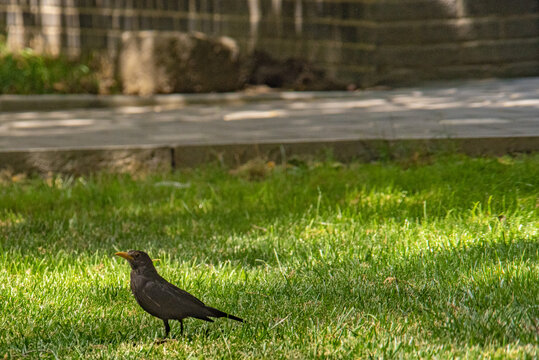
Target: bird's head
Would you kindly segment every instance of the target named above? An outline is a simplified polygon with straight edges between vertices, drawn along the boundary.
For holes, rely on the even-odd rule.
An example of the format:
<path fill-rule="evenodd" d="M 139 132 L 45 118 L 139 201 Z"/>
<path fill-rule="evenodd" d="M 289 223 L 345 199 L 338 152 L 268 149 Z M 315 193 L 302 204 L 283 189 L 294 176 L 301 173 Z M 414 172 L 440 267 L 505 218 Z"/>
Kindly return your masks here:
<path fill-rule="evenodd" d="M 136 250 L 130 250 L 127 252 L 118 252 L 114 254 L 121 257 L 122 257 L 128 261 L 131 266 L 133 270 L 146 268 L 150 269 L 154 269 L 153 261 L 148 254 L 142 251 Z"/>

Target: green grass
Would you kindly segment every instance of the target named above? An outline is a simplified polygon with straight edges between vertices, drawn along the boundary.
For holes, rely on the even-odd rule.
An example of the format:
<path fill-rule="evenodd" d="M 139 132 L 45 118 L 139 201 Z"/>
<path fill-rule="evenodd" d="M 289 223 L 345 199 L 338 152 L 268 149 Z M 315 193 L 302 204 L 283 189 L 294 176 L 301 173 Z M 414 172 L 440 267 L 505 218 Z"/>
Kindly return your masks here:
<path fill-rule="evenodd" d="M 87 64 L 62 57 L 57 57 L 38 54 L 30 48 L 15 52 L 9 51 L 0 37 L 0 94 L 41 94 L 56 93 L 60 94 L 75 93 L 98 93 L 98 83 L 97 76 Z"/>
<path fill-rule="evenodd" d="M 262 180 L 250 181 L 215 168 L 134 177 L 102 174 L 84 178 L 56 177 L 45 179 L 4 180 L 0 193 L 0 357 L 49 358 L 393 358 L 536 358 L 539 354 L 539 155 L 478 159 L 453 156 L 438 158 L 427 164 L 374 163 L 344 166 L 328 162 L 283 170 L 279 168 Z M 247 319 L 245 324 L 220 319 L 211 324 L 194 319 L 187 320 L 185 337 L 179 337 L 179 323 L 172 322 L 172 334 L 178 340 L 160 344 L 153 341 L 163 336 L 163 324 L 140 309 L 129 291 L 129 264 L 112 254 L 126 249 L 142 249 L 161 260 L 157 267 L 164 277 L 216 307 Z M 165 180 L 191 184 L 189 189 L 155 185 Z"/>

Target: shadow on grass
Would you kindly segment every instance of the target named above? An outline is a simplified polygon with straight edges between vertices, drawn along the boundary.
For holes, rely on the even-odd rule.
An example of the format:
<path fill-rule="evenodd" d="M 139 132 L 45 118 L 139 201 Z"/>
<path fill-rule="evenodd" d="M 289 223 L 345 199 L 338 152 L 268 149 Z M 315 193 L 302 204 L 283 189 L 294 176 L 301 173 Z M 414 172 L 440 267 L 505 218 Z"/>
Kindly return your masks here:
<path fill-rule="evenodd" d="M 435 292 L 422 300 L 418 295 L 419 305 L 418 309 L 427 308 L 432 315 L 432 321 L 423 322 L 422 326 L 430 329 L 434 335 L 440 338 L 460 341 L 476 345 L 492 342 L 501 345 L 511 342 L 531 343 L 537 342 L 539 334 L 538 330 L 539 308 L 536 303 L 539 296 L 539 281 L 538 272 L 534 265 L 539 257 L 539 242 L 521 239 L 517 239 L 510 242 L 480 243 L 463 248 L 441 251 L 411 258 L 398 265 L 397 278 L 401 276 L 408 283 L 434 283 Z"/>
<path fill-rule="evenodd" d="M 308 334 L 315 326 L 329 327 L 350 308 L 358 315 L 376 318 L 377 325 L 391 334 L 392 325 L 399 325 L 426 341 L 455 342 L 474 345 L 520 343 L 537 343 L 539 333 L 537 329 L 539 288 L 537 269 L 539 246 L 537 239 L 515 238 L 508 241 L 479 239 L 471 245 L 390 258 L 392 243 L 382 244 L 385 257 L 367 256 L 368 246 L 361 243 L 361 236 L 349 234 L 346 246 L 353 249 L 328 263 L 317 247 L 328 241 L 338 242 L 339 235 L 314 236 L 310 244 L 300 245 L 298 229 L 305 228 L 312 222 L 337 221 L 336 211 L 349 211 L 342 221 L 359 223 L 365 236 L 367 227 L 376 228 L 385 222 L 414 221 L 420 225 L 425 219 L 422 201 L 428 201 L 428 221 L 444 219 L 449 209 L 469 214 L 475 200 L 485 209 L 492 205 L 492 218 L 500 208 L 518 212 L 517 201 L 535 194 L 533 172 L 527 179 L 521 174 L 498 184 L 495 179 L 504 173 L 497 163 L 498 173 L 479 161 L 471 163 L 480 174 L 488 173 L 489 180 L 481 184 L 450 167 L 438 166 L 434 181 L 424 180 L 433 169 L 398 171 L 389 176 L 385 169 L 374 168 L 374 175 L 359 171 L 353 176 L 348 172 L 325 170 L 306 179 L 287 177 L 266 180 L 272 184 L 232 184 L 239 187 L 229 192 L 212 189 L 211 184 L 192 189 L 192 193 L 173 191 L 140 189 L 134 180 L 126 185 L 115 183 L 111 190 L 79 188 L 80 194 L 69 197 L 69 190 L 38 189 L 37 199 L 24 198 L 21 205 L 10 199 L 14 216 L 0 230 L 2 248 L 9 256 L 21 254 L 51 263 L 61 258 L 69 265 L 82 254 L 93 256 L 89 261 L 98 263 L 118 250 L 136 248 L 149 251 L 153 257 L 168 256 L 172 267 L 191 262 L 212 268 L 231 262 L 234 268 L 258 271 L 263 274 L 246 285 L 236 280 L 222 288 L 210 288 L 226 280 L 210 280 L 198 287 L 194 280 L 185 287 L 210 305 L 247 317 L 253 338 L 275 332 L 284 339 L 283 330 L 289 323 Z M 134 317 L 152 325 L 144 328 L 134 322 L 122 323 L 104 318 L 98 330 L 85 327 L 58 328 L 42 339 L 37 335 L 31 340 L 62 343 L 66 339 L 106 339 L 118 323 L 123 334 L 113 337 L 117 343 L 133 338 L 152 338 L 163 326 L 148 315 Z M 101 297 L 115 304 L 130 295 L 127 287 L 98 287 L 90 291 L 96 304 Z M 280 261 L 273 249 L 301 249 L 302 245 L 312 247 L 299 255 L 281 254 Z M 405 193 L 415 201 L 401 205 L 393 194 Z M 477 199 L 469 198 L 463 183 L 471 183 Z M 350 316 L 344 326 L 355 328 L 357 317 Z M 373 204 L 360 202 L 371 194 Z M 138 305 L 130 298 L 129 306 L 136 310 Z M 331 184 L 335 177 L 341 177 L 339 185 Z M 29 261 L 16 269 L 22 272 L 25 265 L 35 263 Z M 491 204 L 486 194 L 493 194 L 495 200 Z M 520 184 L 517 190 L 507 184 Z M 192 269 L 200 274 L 205 269 Z M 261 191 L 267 198 L 258 198 Z M 181 287 L 182 283 L 168 278 Z M 360 187 L 368 180 L 367 188 Z"/>
<path fill-rule="evenodd" d="M 431 343 L 453 343 L 479 347 L 536 344 L 538 340 L 539 291 L 537 271 L 528 269 L 539 259 L 539 244 L 525 239 L 517 239 L 511 242 L 479 243 L 465 248 L 431 252 L 390 263 L 363 262 L 348 258 L 337 264 L 329 265 L 320 261 L 281 275 L 270 281 L 251 281 L 246 285 L 236 281 L 227 285 L 226 289 L 212 289 L 211 284 L 205 284 L 203 289 L 185 288 L 204 300 L 207 304 L 233 312 L 247 320 L 245 324 L 228 323 L 224 318 L 211 325 L 193 319 L 186 323 L 186 337 L 175 337 L 180 341 L 191 341 L 202 337 L 210 340 L 220 336 L 220 329 L 231 334 L 245 333 L 253 341 L 270 338 L 290 341 L 288 331 L 292 328 L 305 336 L 311 331 L 334 333 L 339 325 L 355 337 L 368 335 L 357 329 L 366 318 L 373 319 L 380 336 L 400 336 L 408 332 L 417 339 Z M 79 324 L 50 319 L 53 323 L 37 325 L 42 329 L 11 343 L 9 351 L 17 354 L 35 350 L 39 343 L 41 351 L 60 350 L 69 344 L 96 349 L 121 346 L 128 344 L 150 346 L 154 339 L 162 337 L 162 323 L 139 309 L 127 286 L 97 286 L 89 302 L 95 304 L 105 300 L 109 305 L 120 302 L 125 311 L 109 317 L 86 316 Z M 392 332 L 396 325 L 401 326 L 399 334 Z M 99 293 L 105 294 L 103 299 L 99 298 Z M 367 266 L 353 266 L 362 263 Z"/>
<path fill-rule="evenodd" d="M 163 178 L 158 176 L 140 181 L 126 176 L 99 175 L 87 180 L 70 178 L 51 185 L 36 180 L 34 185 L 14 184 L 0 189 L 4 204 L 0 208 L 0 244 L 4 249 L 23 248 L 30 253 L 40 247 L 51 251 L 100 252 L 131 248 L 155 248 L 180 251 L 188 256 L 207 252 L 216 254 L 223 245 L 216 242 L 231 237 L 251 236 L 254 227 L 270 229 L 280 226 L 286 234 L 287 223 L 307 223 L 311 220 L 330 218 L 338 211 L 346 213 L 345 219 L 359 223 L 395 221 L 421 222 L 427 220 L 443 219 L 449 213 L 468 213 L 476 206 L 495 215 L 518 211 L 521 199 L 535 202 L 538 176 L 532 165 L 533 159 L 527 161 L 461 158 L 455 156 L 426 165 L 413 166 L 403 169 L 394 163 L 367 165 L 349 168 L 325 166 L 311 169 L 295 168 L 286 173 L 275 173 L 261 182 L 247 182 L 233 177 L 221 169 L 211 169 L 193 173 L 185 177 L 193 184 L 188 190 L 153 186 Z M 236 258 L 268 258 L 268 252 L 259 247 L 251 253 L 225 253 Z M 187 182 L 180 174 L 173 174 L 170 178 Z"/>
<path fill-rule="evenodd" d="M 539 282 L 538 271 L 532 268 L 539 258 L 539 243 L 522 239 L 517 239 L 511 242 L 479 243 L 462 249 L 442 251 L 416 256 L 394 263 L 374 264 L 361 270 L 350 266 L 353 258 L 333 266 L 321 263 L 302 269 L 296 269 L 297 275 L 284 274 L 282 279 L 271 286 L 255 285 L 250 291 L 261 294 L 267 294 L 263 300 L 252 295 L 246 302 L 257 315 L 252 321 L 259 326 L 264 322 L 273 322 L 290 314 L 300 323 L 315 319 L 328 327 L 348 309 L 353 308 L 357 316 L 371 316 L 378 319 L 382 328 L 389 329 L 395 322 L 403 324 L 406 318 L 412 319 L 409 326 L 420 325 L 420 336 L 431 341 L 458 343 L 473 346 L 503 346 L 509 344 L 536 344 L 539 336 L 539 307 L 536 302 L 539 297 Z M 232 286 L 234 292 L 244 292 L 240 286 Z"/>

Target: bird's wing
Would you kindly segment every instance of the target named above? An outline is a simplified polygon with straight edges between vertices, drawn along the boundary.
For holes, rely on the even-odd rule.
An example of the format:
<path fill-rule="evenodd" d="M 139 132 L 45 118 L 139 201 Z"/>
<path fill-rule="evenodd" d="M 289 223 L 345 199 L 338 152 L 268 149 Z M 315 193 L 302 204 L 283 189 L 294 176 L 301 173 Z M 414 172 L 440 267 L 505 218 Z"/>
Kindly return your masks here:
<path fill-rule="evenodd" d="M 194 303 L 199 305 L 205 307 L 205 304 L 200 300 L 191 294 L 184 290 L 183 290 L 172 284 L 167 282 L 164 280 L 166 286 L 170 287 L 170 291 L 172 291 L 180 297 L 186 300 L 191 301 Z"/>
<path fill-rule="evenodd" d="M 203 302 L 187 292 L 165 281 L 148 281 L 142 289 L 141 300 L 144 304 L 143 307 L 149 312 L 159 317 L 172 319 L 177 318 L 183 318 L 189 316 L 198 317 L 203 316 L 207 316 L 208 312 Z"/>

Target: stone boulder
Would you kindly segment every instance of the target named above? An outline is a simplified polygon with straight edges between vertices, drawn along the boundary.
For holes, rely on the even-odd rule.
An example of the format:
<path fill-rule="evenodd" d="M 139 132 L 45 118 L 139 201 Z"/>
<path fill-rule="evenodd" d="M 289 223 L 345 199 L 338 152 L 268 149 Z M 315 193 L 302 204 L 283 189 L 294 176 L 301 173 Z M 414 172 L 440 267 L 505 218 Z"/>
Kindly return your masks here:
<path fill-rule="evenodd" d="M 164 33 L 153 31 L 138 31 L 134 32 L 125 32 L 122 36 L 122 46 L 119 59 L 119 71 L 124 93 L 129 94 L 145 95 L 169 93 L 216 92 L 234 91 L 243 86 L 240 76 L 239 48 L 234 40 L 227 37 L 213 38 L 201 33 L 168 32 Z"/>

